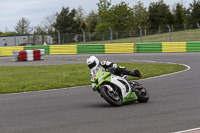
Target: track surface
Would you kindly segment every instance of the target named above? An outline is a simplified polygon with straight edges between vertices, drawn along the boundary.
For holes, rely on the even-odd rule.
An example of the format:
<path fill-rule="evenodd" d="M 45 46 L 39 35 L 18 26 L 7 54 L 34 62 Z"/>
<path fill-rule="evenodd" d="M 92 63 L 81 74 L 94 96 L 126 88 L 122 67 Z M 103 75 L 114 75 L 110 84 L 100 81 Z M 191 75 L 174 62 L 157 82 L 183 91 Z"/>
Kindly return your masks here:
<path fill-rule="evenodd" d="M 97 92 L 93 92 L 90 86 L 69 88 L 47 91 L 0 95 L 0 132 L 3 133 L 103 133 L 121 133 L 125 132 L 136 133 L 166 133 L 190 129 L 200 127 L 200 89 L 199 85 L 200 79 L 200 53 L 159 53 L 155 54 L 122 54 L 96 55 L 102 60 L 106 59 L 112 61 L 137 62 L 135 61 L 147 60 L 163 62 L 170 62 L 188 64 L 192 68 L 184 72 L 167 76 L 139 81 L 141 83 L 147 88 L 150 94 L 150 99 L 148 103 L 141 104 L 137 103 L 116 107 L 111 106 L 101 98 Z M 84 62 L 89 55 L 58 55 L 56 56 L 45 56 L 45 61 L 31 62 L 12 62 L 10 57 L 0 57 L 0 65 L 33 65 L 56 64 L 60 64 Z"/>

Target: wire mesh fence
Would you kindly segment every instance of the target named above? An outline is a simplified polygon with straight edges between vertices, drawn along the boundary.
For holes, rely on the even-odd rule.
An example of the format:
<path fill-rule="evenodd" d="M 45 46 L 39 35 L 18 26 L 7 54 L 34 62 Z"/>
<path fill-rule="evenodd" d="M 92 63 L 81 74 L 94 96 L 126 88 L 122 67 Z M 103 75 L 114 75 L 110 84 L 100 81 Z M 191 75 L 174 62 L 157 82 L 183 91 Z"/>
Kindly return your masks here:
<path fill-rule="evenodd" d="M 50 44 L 48 45 L 55 44 L 83 44 L 85 43 L 90 44 L 121 43 L 139 43 L 144 42 L 142 43 L 155 42 L 183 42 L 196 41 L 200 41 L 200 28 L 192 29 L 175 29 L 171 28 L 152 30 L 141 29 L 125 31 L 111 31 L 113 30 L 102 32 L 85 32 L 83 29 L 83 32 L 75 33 L 60 33 L 59 31 L 54 33 L 55 34 L 47 35 L 41 35 L 35 34 L 31 35 L 15 36 L 0 37 L 0 46 L 12 46 L 19 46 L 25 44 L 30 44 L 39 45 Z"/>
<path fill-rule="evenodd" d="M 139 30 L 121 31 L 116 31 L 96 32 L 92 32 L 78 33 L 62 34 L 60 40 L 61 40 L 61 44 L 80 43 L 80 44 L 85 43 L 91 44 L 106 43 L 139 43 L 144 42 L 142 43 L 149 42 L 177 42 L 200 41 L 200 29 L 171 29 L 167 29 L 149 30 L 141 29 L 141 31 L 138 29 Z M 53 39 L 55 44 L 57 44 L 59 39 L 58 37 L 57 39 L 55 34 L 54 36 L 55 38 Z"/>

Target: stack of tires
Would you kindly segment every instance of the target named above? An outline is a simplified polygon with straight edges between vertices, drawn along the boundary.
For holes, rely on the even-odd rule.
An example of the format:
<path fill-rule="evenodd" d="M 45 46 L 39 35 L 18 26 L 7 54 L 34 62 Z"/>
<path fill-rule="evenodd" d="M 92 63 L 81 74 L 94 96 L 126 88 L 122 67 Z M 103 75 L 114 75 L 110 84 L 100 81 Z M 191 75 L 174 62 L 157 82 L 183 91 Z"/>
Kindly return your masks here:
<path fill-rule="evenodd" d="M 45 59 L 43 58 L 45 51 L 44 49 L 35 49 L 31 50 L 28 50 L 14 51 L 13 52 L 14 61 L 33 61 L 37 60 L 41 60 Z"/>

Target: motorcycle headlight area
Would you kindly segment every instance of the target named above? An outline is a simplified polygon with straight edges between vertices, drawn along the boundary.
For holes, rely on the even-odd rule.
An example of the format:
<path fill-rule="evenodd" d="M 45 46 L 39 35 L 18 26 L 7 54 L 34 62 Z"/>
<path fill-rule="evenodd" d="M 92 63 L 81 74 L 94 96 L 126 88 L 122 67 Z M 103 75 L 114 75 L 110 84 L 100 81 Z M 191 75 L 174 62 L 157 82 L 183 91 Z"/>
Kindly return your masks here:
<path fill-rule="evenodd" d="M 104 73 L 103 73 L 98 80 L 98 83 L 101 81 L 104 76 Z"/>

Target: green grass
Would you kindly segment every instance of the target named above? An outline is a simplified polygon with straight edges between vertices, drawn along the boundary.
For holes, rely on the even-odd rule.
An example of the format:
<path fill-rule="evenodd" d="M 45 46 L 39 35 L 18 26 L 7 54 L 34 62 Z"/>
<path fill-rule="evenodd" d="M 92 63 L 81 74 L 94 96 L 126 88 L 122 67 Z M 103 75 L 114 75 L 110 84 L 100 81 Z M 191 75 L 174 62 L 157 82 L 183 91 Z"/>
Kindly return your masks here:
<path fill-rule="evenodd" d="M 78 86 L 89 85 L 90 83 L 90 71 L 86 64 L 69 64 L 65 65 L 61 65 L 29 66 L 0 66 L 0 94 L 9 93 L 23 92 L 30 91 L 34 91 L 43 90 L 54 89 L 70 87 L 74 86 Z M 175 65 L 164 64 L 142 63 L 118 63 L 118 65 L 127 66 L 125 67 L 132 70 L 135 68 L 139 69 L 141 72 L 144 78 L 170 73 L 183 70 L 185 69 L 185 66 Z M 136 78 L 132 78 L 132 77 L 129 79 L 138 79 Z"/>

